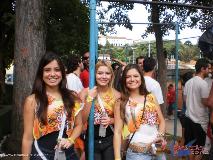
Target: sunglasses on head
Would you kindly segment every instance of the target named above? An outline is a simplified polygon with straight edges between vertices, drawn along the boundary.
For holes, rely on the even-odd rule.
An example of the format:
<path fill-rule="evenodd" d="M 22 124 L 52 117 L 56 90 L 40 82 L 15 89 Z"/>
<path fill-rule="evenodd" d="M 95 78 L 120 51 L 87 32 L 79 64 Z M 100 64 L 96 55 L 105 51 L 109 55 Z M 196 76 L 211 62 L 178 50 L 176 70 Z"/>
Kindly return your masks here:
<path fill-rule="evenodd" d="M 84 57 L 81 59 L 86 60 L 90 59 L 88 58 L 90 57 Z"/>

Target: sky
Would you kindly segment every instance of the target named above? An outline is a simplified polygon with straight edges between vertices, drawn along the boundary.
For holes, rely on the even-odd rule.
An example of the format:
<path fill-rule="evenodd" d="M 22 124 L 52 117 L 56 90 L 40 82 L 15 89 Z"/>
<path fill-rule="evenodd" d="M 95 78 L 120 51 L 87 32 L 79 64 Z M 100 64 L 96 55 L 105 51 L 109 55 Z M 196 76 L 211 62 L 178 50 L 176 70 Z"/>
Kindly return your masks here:
<path fill-rule="evenodd" d="M 116 26 L 116 30 L 117 32 L 116 36 L 120 36 L 136 40 L 142 39 L 142 40 L 146 41 L 150 41 L 155 40 L 155 39 L 154 35 L 149 35 L 147 38 L 143 39 L 141 37 L 141 36 L 144 32 L 145 31 L 146 25 L 142 24 L 134 24 L 133 26 L 133 30 L 131 31 L 123 27 Z M 148 21 L 148 13 L 146 10 L 144 5 L 140 4 L 135 4 L 134 9 L 130 11 L 129 12 L 128 14 L 131 22 L 143 23 L 147 23 Z M 183 39 L 181 41 L 184 43 L 186 40 L 190 40 L 193 44 L 196 44 L 198 40 L 199 36 L 203 35 L 202 34 L 201 30 L 197 29 L 193 29 L 187 28 L 183 30 L 180 30 L 180 34 L 178 36 L 179 39 Z M 171 40 L 175 40 L 175 33 L 174 31 L 170 31 L 170 35 L 169 36 L 165 36 L 163 39 Z M 191 37 L 196 37 L 198 38 L 184 39 Z"/>

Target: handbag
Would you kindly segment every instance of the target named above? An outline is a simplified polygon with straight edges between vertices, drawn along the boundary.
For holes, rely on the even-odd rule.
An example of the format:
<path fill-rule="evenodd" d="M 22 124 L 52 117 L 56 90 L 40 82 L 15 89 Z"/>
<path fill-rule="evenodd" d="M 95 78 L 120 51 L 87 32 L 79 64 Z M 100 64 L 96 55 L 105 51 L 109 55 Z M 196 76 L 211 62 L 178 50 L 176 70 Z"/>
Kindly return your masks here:
<path fill-rule="evenodd" d="M 66 158 L 65 151 L 62 150 L 57 148 L 55 151 L 54 160 L 66 160 Z"/>
<path fill-rule="evenodd" d="M 134 131 L 130 139 L 128 140 L 126 140 L 126 142 L 124 150 L 122 157 L 122 160 L 126 160 L 126 153 L 128 149 L 132 139 L 133 139 L 134 135 L 135 135 L 136 131 Z M 141 121 L 143 119 L 145 108 L 146 99 L 146 95 L 145 94 L 144 105 L 143 110 L 141 118 Z M 135 118 L 133 118 L 135 116 L 132 115 L 133 120 L 134 120 L 135 123 Z M 135 126 L 136 128 L 136 125 L 134 122 Z M 131 113 L 132 114 L 132 111 Z"/>

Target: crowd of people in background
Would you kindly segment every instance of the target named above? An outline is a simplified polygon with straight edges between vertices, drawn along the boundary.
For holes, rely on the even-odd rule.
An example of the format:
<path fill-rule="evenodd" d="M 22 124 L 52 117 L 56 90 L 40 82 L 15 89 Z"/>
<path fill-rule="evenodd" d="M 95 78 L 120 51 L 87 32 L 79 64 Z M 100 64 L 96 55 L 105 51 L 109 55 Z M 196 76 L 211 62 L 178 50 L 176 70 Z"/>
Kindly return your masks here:
<path fill-rule="evenodd" d="M 117 59 L 110 59 L 112 61 L 100 60 L 96 63 L 95 70 L 95 86 L 89 89 L 89 52 L 84 53 L 82 57 L 75 55 L 69 57 L 65 67 L 57 54 L 52 52 L 47 52 L 42 58 L 39 65 L 33 87 L 32 94 L 26 98 L 24 106 L 24 131 L 22 145 L 23 160 L 57 160 L 55 159 L 64 160 L 87 160 L 89 156 L 88 143 L 88 127 L 89 129 L 88 119 L 93 101 L 94 103 L 94 160 L 149 160 L 162 158 L 162 154 L 156 154 L 159 148 L 165 148 L 166 143 L 165 138 L 166 127 L 165 118 L 170 118 L 174 114 L 176 96 L 174 83 L 169 83 L 165 102 L 164 100 L 161 86 L 156 77 L 157 63 L 154 58 L 141 56 L 136 58 L 136 64 L 127 64 Z M 213 126 L 213 112 L 211 112 L 213 105 L 213 64 L 204 58 L 200 58 L 196 63 L 195 68 L 195 73 L 191 72 L 186 73 L 182 76 L 183 96 L 184 97 L 182 111 L 179 117 L 182 127 L 182 145 L 187 145 L 191 142 L 193 146 L 201 147 L 205 154 L 209 154 L 209 159 L 213 159 L 213 147 L 211 126 Z M 191 153 L 189 157 L 191 159 L 201 160 L 204 153 L 198 154 Z M 163 115 L 162 108 L 166 102 L 167 107 L 167 114 Z"/>

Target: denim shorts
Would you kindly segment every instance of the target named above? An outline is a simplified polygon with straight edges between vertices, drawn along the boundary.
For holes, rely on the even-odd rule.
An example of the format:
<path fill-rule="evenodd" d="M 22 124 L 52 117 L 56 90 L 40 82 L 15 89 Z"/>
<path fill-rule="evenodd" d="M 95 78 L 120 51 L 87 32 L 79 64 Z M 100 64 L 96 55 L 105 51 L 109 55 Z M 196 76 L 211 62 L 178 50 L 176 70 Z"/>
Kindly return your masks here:
<path fill-rule="evenodd" d="M 126 156 L 126 160 L 154 160 L 157 158 L 155 156 L 149 153 L 139 153 L 133 152 L 131 151 L 133 150 L 129 149 L 128 148 Z"/>
<path fill-rule="evenodd" d="M 129 149 L 128 148 L 126 156 L 126 160 L 163 160 L 167 159 L 166 156 L 166 155 L 167 154 L 163 153 L 157 155 L 154 155 L 150 153 L 139 153 L 133 152 L 131 151 L 133 150 Z"/>

